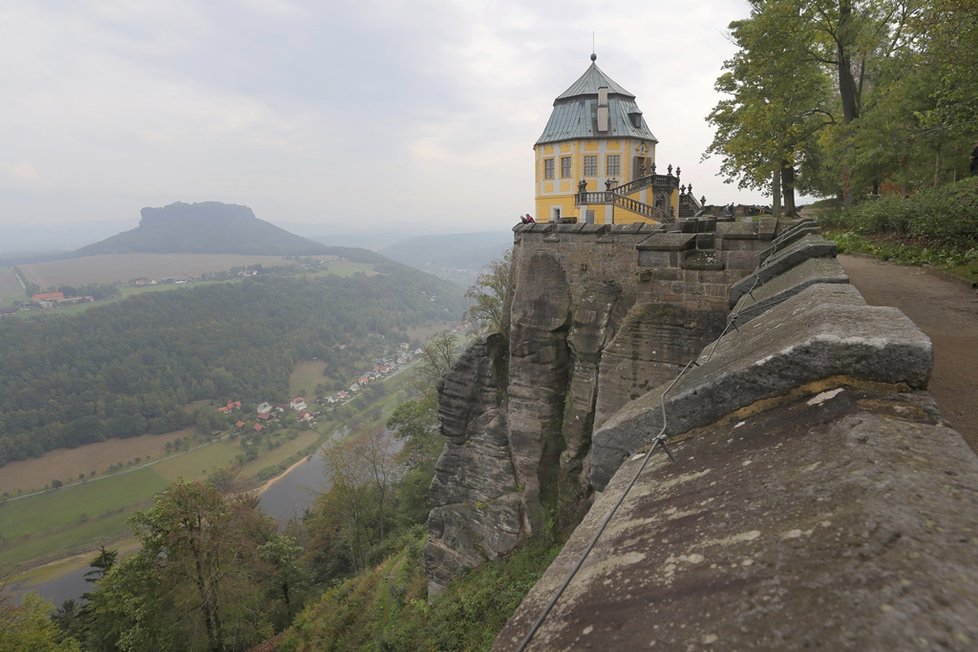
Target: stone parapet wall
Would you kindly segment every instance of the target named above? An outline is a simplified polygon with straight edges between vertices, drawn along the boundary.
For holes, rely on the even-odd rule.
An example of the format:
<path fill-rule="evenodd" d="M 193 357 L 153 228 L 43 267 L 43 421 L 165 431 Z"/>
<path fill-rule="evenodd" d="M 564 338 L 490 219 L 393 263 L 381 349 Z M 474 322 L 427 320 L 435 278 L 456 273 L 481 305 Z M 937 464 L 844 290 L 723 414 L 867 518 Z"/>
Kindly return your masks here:
<path fill-rule="evenodd" d="M 730 288 L 731 327 L 701 350 L 696 366 L 624 404 L 592 432 L 592 486 L 603 490 L 562 551 L 497 638 L 494 650 L 517 650 L 530 632 L 529 650 L 610 649 L 830 649 L 834 650 L 973 649 L 978 642 L 978 460 L 940 415 L 926 389 L 932 362 L 930 340 L 896 308 L 868 306 L 834 261 L 834 247 L 806 224 L 775 237 L 758 267 Z M 673 461 L 652 443 L 660 432 L 666 435 Z M 560 587 L 566 587 L 549 612 L 548 606 Z"/>

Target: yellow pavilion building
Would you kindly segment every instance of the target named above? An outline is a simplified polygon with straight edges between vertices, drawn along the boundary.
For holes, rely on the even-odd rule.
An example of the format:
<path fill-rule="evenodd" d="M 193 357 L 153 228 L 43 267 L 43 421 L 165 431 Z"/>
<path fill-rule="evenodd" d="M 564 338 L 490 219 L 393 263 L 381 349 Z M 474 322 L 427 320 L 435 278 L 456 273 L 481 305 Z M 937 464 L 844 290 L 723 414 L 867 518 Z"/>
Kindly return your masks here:
<path fill-rule="evenodd" d="M 605 74 L 596 64 L 596 55 L 592 53 L 590 66 L 579 79 L 555 99 L 550 119 L 535 146 L 535 201 L 537 222 L 583 222 L 601 224 L 657 223 L 675 220 L 678 214 L 699 208 L 699 203 L 679 180 L 680 169 L 668 166 L 666 174 L 656 173 L 655 150 L 658 141 L 651 131 L 635 101 L 635 96 Z"/>

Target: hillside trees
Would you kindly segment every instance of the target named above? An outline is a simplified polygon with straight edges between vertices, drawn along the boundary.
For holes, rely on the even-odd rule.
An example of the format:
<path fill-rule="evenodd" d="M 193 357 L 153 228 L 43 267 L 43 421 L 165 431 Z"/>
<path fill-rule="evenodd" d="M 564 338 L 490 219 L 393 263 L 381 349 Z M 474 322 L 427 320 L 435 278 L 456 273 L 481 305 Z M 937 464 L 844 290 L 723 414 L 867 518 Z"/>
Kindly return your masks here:
<path fill-rule="evenodd" d="M 29 592 L 19 605 L 6 596 L 0 596 L 0 649 L 11 652 L 77 652 L 81 649 L 77 640 L 69 636 L 63 635 L 49 617 L 52 605 L 35 594 Z"/>
<path fill-rule="evenodd" d="M 467 291 L 465 296 L 474 302 L 467 313 L 474 321 L 478 322 L 491 332 L 498 332 L 508 337 L 509 325 L 505 318 L 504 308 L 507 295 L 511 287 L 511 250 L 508 250 L 501 259 L 495 259 L 490 262 L 488 270 L 479 276 L 476 284 Z"/>
<path fill-rule="evenodd" d="M 948 180 L 963 172 L 977 128 L 975 119 L 978 91 L 973 73 L 978 49 L 978 7 L 964 0 L 940 0 L 934 3 L 904 0 L 752 0 L 750 18 L 730 24 L 731 36 L 739 49 L 717 81 L 717 89 L 731 96 L 720 101 L 707 119 L 717 127 L 716 138 L 707 153 L 724 157 L 724 174 L 746 186 L 761 187 L 769 154 L 767 133 L 781 134 L 791 140 L 799 163 L 799 186 L 810 194 L 838 195 L 848 203 L 855 197 L 876 192 L 885 181 L 907 192 Z M 779 124 L 771 118 L 773 104 L 787 120 Z M 758 84 L 758 80 L 773 80 L 774 85 Z M 817 115 L 822 123 L 807 121 Z"/>
<path fill-rule="evenodd" d="M 84 614 L 87 647 L 96 649 L 215 650 L 244 650 L 286 625 L 297 607 L 305 580 L 297 564 L 299 549 L 286 535 L 279 534 L 273 521 L 257 508 L 257 498 L 249 494 L 226 496 L 209 484 L 195 482 L 175 484 L 158 496 L 153 507 L 132 517 L 133 530 L 142 546 L 136 555 L 114 565 L 90 595 Z"/>
<path fill-rule="evenodd" d="M 316 357 L 329 362 L 332 372 L 340 376 L 352 374 L 389 339 L 402 338 L 402 329 L 457 318 L 463 311 L 461 291 L 432 277 L 396 264 L 376 265 L 377 275 L 357 274 L 349 278 L 305 279 L 276 277 L 141 295 L 71 317 L 52 316 L 33 320 L 5 319 L 0 324 L 0 463 L 40 455 L 53 448 L 79 445 L 109 438 L 172 431 L 194 423 L 194 416 L 181 408 L 191 401 L 241 399 L 246 401 L 283 400 L 288 397 L 288 377 L 297 361 Z"/>

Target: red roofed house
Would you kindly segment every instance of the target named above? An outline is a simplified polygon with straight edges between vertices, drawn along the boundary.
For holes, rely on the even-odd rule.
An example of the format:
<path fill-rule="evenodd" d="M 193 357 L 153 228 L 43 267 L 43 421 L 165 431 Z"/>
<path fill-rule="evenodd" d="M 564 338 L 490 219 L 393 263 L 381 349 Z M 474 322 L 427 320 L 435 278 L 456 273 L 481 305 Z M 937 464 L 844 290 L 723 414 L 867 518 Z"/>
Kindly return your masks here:
<path fill-rule="evenodd" d="M 240 401 L 227 401 L 226 406 L 219 408 L 218 407 L 218 411 L 224 414 L 229 414 L 233 411 L 240 410 L 241 405 Z"/>
<path fill-rule="evenodd" d="M 54 292 L 40 293 L 32 295 L 32 299 L 36 301 L 53 301 L 62 300 L 66 297 L 63 292 L 58 291 Z"/>
<path fill-rule="evenodd" d="M 255 423 L 252 429 L 256 432 L 261 432 L 264 430 L 264 426 L 261 425 L 261 424 Z"/>

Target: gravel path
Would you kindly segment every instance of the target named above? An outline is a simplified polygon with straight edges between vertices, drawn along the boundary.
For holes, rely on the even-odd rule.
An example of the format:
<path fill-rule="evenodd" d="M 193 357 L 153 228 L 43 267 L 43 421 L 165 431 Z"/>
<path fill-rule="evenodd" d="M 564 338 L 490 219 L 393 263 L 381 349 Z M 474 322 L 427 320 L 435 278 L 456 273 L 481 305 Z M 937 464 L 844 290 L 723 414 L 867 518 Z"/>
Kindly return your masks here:
<path fill-rule="evenodd" d="M 903 266 L 860 256 L 841 255 L 837 258 L 849 276 L 851 282 L 863 295 L 869 304 L 899 307 L 933 341 L 934 367 L 928 390 L 936 400 L 943 415 L 963 437 L 974 452 L 978 453 L 978 293 L 963 282 L 950 280 L 938 272 L 924 268 Z"/>

